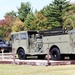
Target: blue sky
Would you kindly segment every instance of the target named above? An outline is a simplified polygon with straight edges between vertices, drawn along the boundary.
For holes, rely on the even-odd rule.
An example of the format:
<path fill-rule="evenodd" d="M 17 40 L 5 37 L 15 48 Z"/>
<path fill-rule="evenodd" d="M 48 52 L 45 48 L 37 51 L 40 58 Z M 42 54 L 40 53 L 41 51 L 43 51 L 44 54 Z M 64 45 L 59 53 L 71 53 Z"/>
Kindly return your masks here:
<path fill-rule="evenodd" d="M 19 8 L 22 1 L 23 2 L 30 2 L 31 4 L 32 9 L 33 7 L 33 12 L 36 8 L 38 11 L 41 9 L 45 6 L 52 2 L 54 0 L 0 0 L 0 19 L 3 19 L 5 14 L 6 13 L 12 11 L 12 10 L 17 11 L 17 8 Z M 72 4 L 73 2 L 74 4 L 75 0 L 71 0 Z"/>

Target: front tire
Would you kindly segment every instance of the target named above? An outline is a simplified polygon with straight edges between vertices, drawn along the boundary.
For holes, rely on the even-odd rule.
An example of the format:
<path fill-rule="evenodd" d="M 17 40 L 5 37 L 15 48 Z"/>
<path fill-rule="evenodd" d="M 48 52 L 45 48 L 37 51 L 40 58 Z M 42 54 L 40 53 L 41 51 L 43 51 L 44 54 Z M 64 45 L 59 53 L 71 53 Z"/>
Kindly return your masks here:
<path fill-rule="evenodd" d="M 50 51 L 51 59 L 54 60 L 60 60 L 61 58 L 60 52 L 58 48 L 54 48 Z"/>
<path fill-rule="evenodd" d="M 23 49 L 19 49 L 18 54 L 18 58 L 21 60 L 25 59 L 25 51 Z"/>

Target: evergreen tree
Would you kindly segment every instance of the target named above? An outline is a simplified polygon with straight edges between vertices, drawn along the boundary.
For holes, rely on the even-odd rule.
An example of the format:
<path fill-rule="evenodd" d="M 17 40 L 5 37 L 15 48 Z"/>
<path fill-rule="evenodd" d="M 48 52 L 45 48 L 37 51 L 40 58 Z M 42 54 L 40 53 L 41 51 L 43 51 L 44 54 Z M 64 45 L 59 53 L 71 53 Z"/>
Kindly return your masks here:
<path fill-rule="evenodd" d="M 31 30 L 32 26 L 31 22 L 34 20 L 35 20 L 35 18 L 32 12 L 28 14 L 27 13 L 27 17 L 24 23 L 24 29 L 27 30 Z"/>
<path fill-rule="evenodd" d="M 13 11 L 9 12 L 8 12 L 4 15 L 6 16 L 4 17 L 9 16 L 17 17 L 17 13 Z"/>
<path fill-rule="evenodd" d="M 48 18 L 48 24 L 51 25 L 49 26 L 53 28 L 56 27 L 63 27 L 63 19 L 62 18 L 64 13 L 63 12 L 68 10 L 68 8 L 70 5 L 68 1 L 64 0 L 54 0 L 52 3 L 47 6 L 43 8 L 44 15 Z"/>
<path fill-rule="evenodd" d="M 22 7 L 18 8 L 18 17 L 22 20 L 20 21 L 24 22 L 27 16 L 27 14 L 29 14 L 31 10 L 31 4 L 28 2 L 24 3 L 23 1 L 21 4 L 21 6 Z"/>

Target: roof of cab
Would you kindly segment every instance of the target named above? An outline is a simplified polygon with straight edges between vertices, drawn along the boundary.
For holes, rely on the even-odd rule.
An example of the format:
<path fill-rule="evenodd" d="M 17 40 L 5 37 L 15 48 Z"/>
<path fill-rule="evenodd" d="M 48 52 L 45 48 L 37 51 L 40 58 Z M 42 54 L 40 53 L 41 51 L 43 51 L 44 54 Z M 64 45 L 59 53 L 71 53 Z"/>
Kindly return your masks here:
<path fill-rule="evenodd" d="M 10 34 L 14 34 L 25 33 L 38 33 L 38 31 L 34 30 L 28 30 L 30 31 L 25 31 L 13 32 Z"/>

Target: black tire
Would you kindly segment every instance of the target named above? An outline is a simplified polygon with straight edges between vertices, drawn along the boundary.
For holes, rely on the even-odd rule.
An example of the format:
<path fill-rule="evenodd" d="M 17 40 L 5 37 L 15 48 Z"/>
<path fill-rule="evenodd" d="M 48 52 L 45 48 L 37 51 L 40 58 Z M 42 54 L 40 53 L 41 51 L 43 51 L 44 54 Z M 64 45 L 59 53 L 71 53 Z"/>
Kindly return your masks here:
<path fill-rule="evenodd" d="M 53 60 L 60 60 L 61 58 L 60 52 L 58 48 L 53 48 L 50 53 L 52 61 Z"/>
<path fill-rule="evenodd" d="M 21 60 L 25 59 L 25 51 L 23 49 L 19 49 L 18 52 L 18 58 Z"/>

